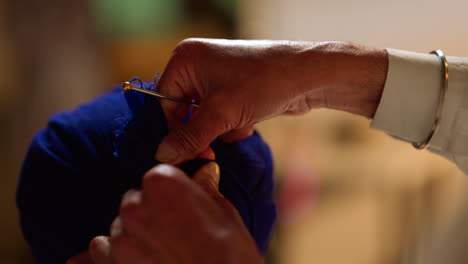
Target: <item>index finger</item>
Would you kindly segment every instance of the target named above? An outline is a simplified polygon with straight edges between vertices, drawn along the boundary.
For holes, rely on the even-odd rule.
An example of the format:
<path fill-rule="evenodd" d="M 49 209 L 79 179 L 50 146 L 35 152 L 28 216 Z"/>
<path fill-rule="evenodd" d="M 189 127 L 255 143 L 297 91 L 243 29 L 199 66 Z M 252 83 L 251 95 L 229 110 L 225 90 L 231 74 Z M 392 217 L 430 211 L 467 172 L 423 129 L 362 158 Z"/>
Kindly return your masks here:
<path fill-rule="evenodd" d="M 200 104 L 200 95 L 196 85 L 198 83 L 196 75 L 194 71 L 193 58 L 193 54 L 187 51 L 186 45 L 182 41 L 175 49 L 161 77 L 158 81 L 155 89 L 162 94 L 187 101 L 194 99 Z M 181 103 L 163 99 L 160 102 L 169 124 L 180 121 L 191 107 L 187 104 Z"/>

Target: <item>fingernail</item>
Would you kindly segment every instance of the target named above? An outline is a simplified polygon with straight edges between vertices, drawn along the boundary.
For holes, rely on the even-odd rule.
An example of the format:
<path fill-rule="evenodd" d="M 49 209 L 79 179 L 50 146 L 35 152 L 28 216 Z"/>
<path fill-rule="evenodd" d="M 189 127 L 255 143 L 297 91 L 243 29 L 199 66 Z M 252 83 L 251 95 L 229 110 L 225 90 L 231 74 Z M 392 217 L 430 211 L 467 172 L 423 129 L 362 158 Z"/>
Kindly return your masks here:
<path fill-rule="evenodd" d="M 155 159 L 163 163 L 173 163 L 177 160 L 178 156 L 179 156 L 177 152 L 170 144 L 163 140 L 163 141 L 159 146 L 157 152 L 155 156 Z"/>
<path fill-rule="evenodd" d="M 210 175 L 216 184 L 216 185 L 219 184 L 220 176 L 220 170 L 219 165 L 215 162 L 209 162 L 201 168 L 202 172 L 207 174 Z"/>

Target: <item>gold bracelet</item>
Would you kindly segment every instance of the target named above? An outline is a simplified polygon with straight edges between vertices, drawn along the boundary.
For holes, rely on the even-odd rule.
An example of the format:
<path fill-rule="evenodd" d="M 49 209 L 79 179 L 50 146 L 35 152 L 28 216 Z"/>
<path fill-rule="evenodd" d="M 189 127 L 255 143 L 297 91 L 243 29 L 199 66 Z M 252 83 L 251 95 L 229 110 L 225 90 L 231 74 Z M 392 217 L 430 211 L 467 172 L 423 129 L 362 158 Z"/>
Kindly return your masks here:
<path fill-rule="evenodd" d="M 443 108 L 445 95 L 447 93 L 448 85 L 448 77 L 449 79 L 448 70 L 448 63 L 446 58 L 442 50 L 437 50 L 429 52 L 438 56 L 441 61 L 442 69 L 441 74 L 442 72 L 441 88 L 439 97 L 439 101 L 438 108 L 435 121 L 434 122 L 430 134 L 424 142 L 414 142 L 413 145 L 416 149 L 425 149 L 428 145 L 434 134 L 439 129 L 441 116 Z"/>

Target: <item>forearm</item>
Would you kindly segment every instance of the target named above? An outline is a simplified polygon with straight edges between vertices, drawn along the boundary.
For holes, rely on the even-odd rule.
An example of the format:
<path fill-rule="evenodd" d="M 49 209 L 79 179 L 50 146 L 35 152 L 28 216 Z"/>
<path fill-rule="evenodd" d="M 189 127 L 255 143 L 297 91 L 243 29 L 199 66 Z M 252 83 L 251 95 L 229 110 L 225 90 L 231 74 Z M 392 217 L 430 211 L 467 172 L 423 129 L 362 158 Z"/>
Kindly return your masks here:
<path fill-rule="evenodd" d="M 386 51 L 361 47 L 342 42 L 324 42 L 314 47 L 311 51 L 313 59 L 309 60 L 309 64 L 307 68 L 312 70 L 309 74 L 314 75 L 320 78 L 314 81 L 307 89 L 311 90 L 320 89 L 322 94 L 318 103 L 320 107 L 341 110 L 361 115 L 372 118 L 374 115 L 381 98 L 383 89 L 385 83 L 388 65 L 388 57 Z"/>

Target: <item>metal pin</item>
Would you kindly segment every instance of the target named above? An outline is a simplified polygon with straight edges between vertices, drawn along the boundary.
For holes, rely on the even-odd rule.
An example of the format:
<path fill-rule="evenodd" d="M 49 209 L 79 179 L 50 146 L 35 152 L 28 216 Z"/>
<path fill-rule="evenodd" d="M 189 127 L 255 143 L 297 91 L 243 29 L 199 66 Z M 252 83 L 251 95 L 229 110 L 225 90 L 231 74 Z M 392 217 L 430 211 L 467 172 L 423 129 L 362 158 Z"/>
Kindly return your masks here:
<path fill-rule="evenodd" d="M 187 104 L 191 105 L 195 107 L 199 107 L 199 104 L 181 99 L 169 96 L 164 95 L 156 92 L 140 88 L 132 86 L 130 83 L 131 82 L 125 82 L 123 85 L 123 90 L 126 91 L 132 90 L 147 94 L 161 98 L 173 101 Z"/>

